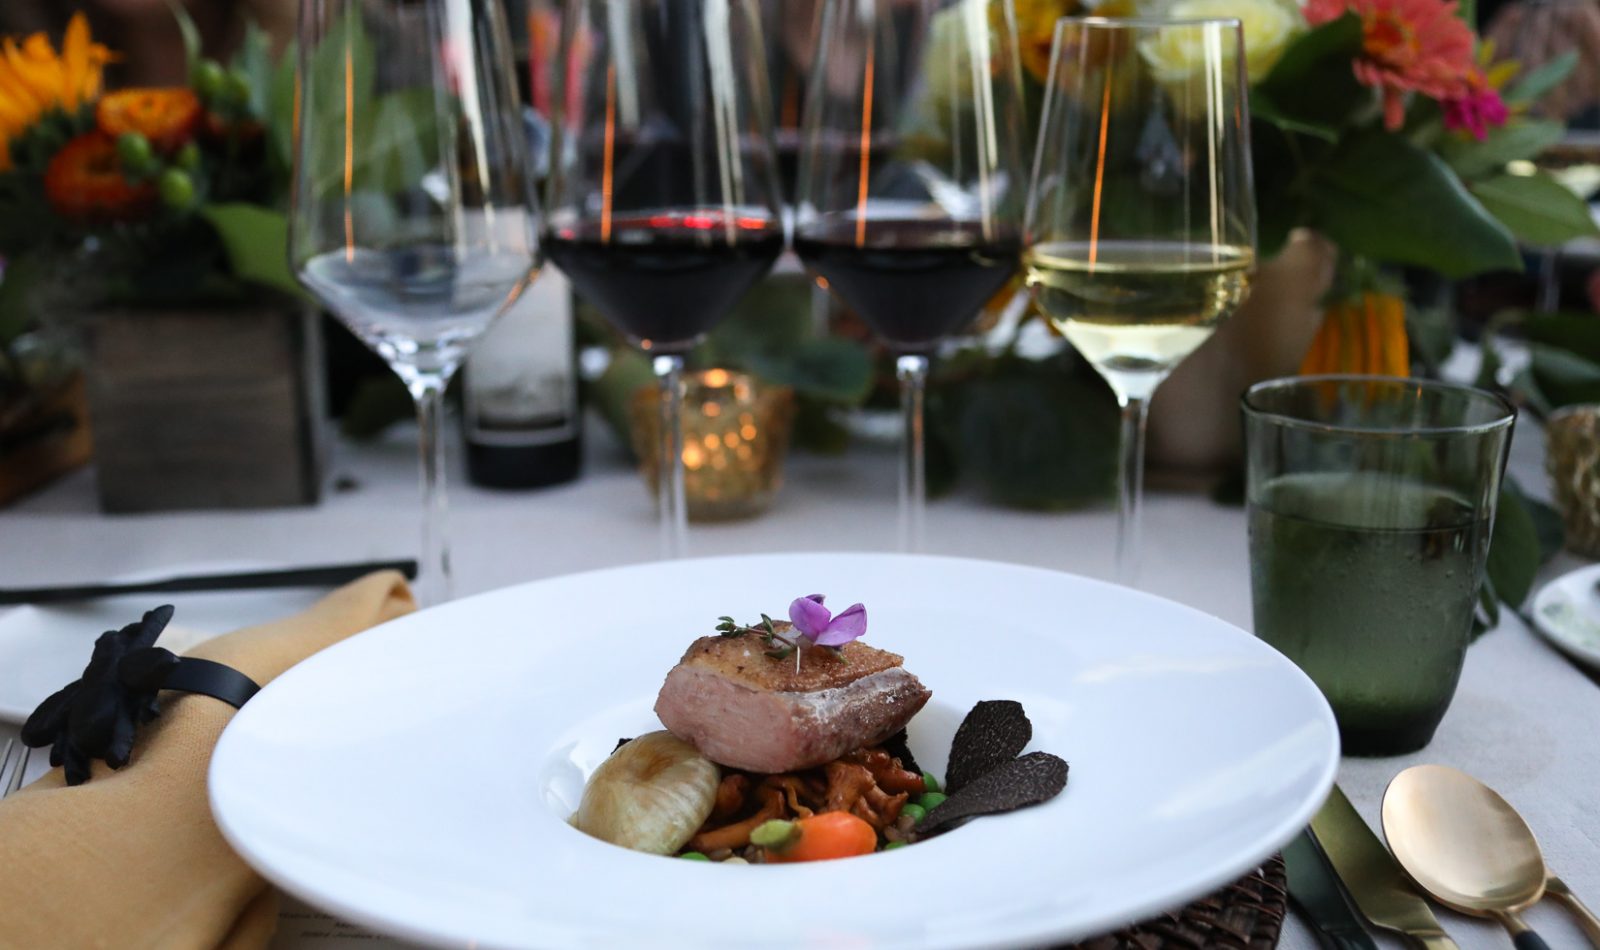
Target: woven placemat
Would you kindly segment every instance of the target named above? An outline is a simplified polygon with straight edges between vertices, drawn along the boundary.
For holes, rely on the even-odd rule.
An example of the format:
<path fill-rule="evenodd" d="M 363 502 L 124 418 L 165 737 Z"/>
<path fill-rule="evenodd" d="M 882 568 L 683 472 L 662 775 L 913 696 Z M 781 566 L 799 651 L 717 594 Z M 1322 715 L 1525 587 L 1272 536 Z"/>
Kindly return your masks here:
<path fill-rule="evenodd" d="M 1286 877 L 1282 857 L 1275 856 L 1249 876 L 1179 910 L 1111 934 L 1066 947 L 1062 950 L 1224 950 L 1270 950 L 1277 946 L 1287 907 Z"/>

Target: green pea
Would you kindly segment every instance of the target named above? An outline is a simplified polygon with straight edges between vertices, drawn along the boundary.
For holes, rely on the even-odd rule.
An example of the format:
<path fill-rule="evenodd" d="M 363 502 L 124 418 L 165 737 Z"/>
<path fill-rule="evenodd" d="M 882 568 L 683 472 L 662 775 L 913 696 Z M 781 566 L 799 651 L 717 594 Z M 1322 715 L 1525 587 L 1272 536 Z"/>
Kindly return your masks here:
<path fill-rule="evenodd" d="M 910 816 L 914 822 L 919 821 L 925 816 L 926 810 L 920 805 L 913 803 L 909 803 L 904 805 L 901 811 L 901 815 Z"/>
<path fill-rule="evenodd" d="M 117 140 L 117 149 L 120 162 L 125 173 L 131 177 L 143 177 L 152 172 L 157 164 L 151 143 L 147 137 L 137 132 L 128 132 L 120 135 Z"/>
<path fill-rule="evenodd" d="M 196 189 L 192 178 L 182 170 L 175 168 L 168 168 L 161 175 L 158 181 L 158 189 L 164 204 L 175 210 L 186 210 L 195 202 Z"/>
<path fill-rule="evenodd" d="M 883 849 L 885 851 L 899 849 L 907 846 L 907 842 L 903 841 L 891 841 L 886 844 Z"/>
<path fill-rule="evenodd" d="M 925 791 L 932 793 L 940 792 L 941 788 L 938 779 L 930 772 L 923 772 L 923 780 Z"/>
<path fill-rule="evenodd" d="M 945 794 L 938 792 L 927 792 L 917 799 L 916 803 L 926 810 L 932 810 L 948 798 Z"/>
<path fill-rule="evenodd" d="M 680 855 L 680 859 L 695 861 L 709 861 L 708 855 L 698 852 L 688 852 Z"/>

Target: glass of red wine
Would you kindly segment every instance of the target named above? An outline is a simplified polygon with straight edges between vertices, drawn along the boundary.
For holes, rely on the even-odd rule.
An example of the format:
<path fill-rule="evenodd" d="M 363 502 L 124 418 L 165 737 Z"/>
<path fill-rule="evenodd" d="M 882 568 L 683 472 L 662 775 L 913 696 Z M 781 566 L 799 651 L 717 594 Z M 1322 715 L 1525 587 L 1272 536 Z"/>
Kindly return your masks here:
<path fill-rule="evenodd" d="M 923 403 L 930 358 L 943 341 L 970 325 L 983 306 L 1009 284 L 1020 266 L 1020 211 L 1027 186 L 1022 164 L 1026 143 L 1014 17 L 1009 0 L 826 0 L 807 92 L 795 219 L 794 248 L 812 273 L 864 320 L 894 354 L 902 392 L 904 432 L 900 486 L 900 548 L 921 550 L 925 507 Z"/>
<path fill-rule="evenodd" d="M 544 251 L 585 299 L 650 357 L 661 393 L 658 500 L 665 555 L 682 556 L 687 533 L 682 468 L 682 374 L 685 355 L 771 267 L 785 246 L 759 10 L 737 0 L 566 0 L 553 122 L 553 165 L 548 184 Z"/>

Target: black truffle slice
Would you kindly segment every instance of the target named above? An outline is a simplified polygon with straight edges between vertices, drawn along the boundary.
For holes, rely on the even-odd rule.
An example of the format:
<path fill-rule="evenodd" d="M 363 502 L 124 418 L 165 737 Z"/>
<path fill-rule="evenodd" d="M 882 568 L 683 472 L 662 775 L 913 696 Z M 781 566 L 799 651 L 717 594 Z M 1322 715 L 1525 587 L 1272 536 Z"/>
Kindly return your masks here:
<path fill-rule="evenodd" d="M 899 759 L 902 768 L 911 772 L 921 774 L 923 771 L 916 761 L 907 744 L 907 730 L 903 728 L 882 743 L 882 747 L 892 756 Z"/>
<path fill-rule="evenodd" d="M 928 812 L 915 826 L 914 837 L 919 840 L 948 831 L 976 817 L 1001 813 L 1045 802 L 1059 794 L 1067 782 L 1068 764 L 1057 756 L 1043 752 L 1034 752 L 1002 764 L 978 778 Z"/>
<path fill-rule="evenodd" d="M 953 738 L 945 782 L 946 793 L 953 794 L 1000 765 L 1013 759 L 1021 753 L 1032 737 L 1032 726 L 1020 703 L 1012 700 L 978 702 L 964 719 Z"/>

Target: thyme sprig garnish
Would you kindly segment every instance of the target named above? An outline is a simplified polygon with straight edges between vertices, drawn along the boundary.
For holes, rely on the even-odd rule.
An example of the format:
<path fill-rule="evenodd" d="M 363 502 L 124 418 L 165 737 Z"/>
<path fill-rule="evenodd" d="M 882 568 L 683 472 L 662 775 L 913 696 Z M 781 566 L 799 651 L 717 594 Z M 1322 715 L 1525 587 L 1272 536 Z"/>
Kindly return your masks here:
<path fill-rule="evenodd" d="M 802 651 L 816 647 L 804 634 L 792 636 L 776 630 L 775 621 L 768 615 L 762 612 L 760 622 L 755 624 L 740 624 L 730 616 L 719 617 L 719 623 L 715 629 L 719 636 L 725 638 L 736 638 L 748 635 L 758 636 L 766 648 L 764 656 L 780 661 L 795 656 L 797 674 L 800 669 Z M 840 662 L 848 662 L 840 647 L 824 646 L 825 650 Z"/>

